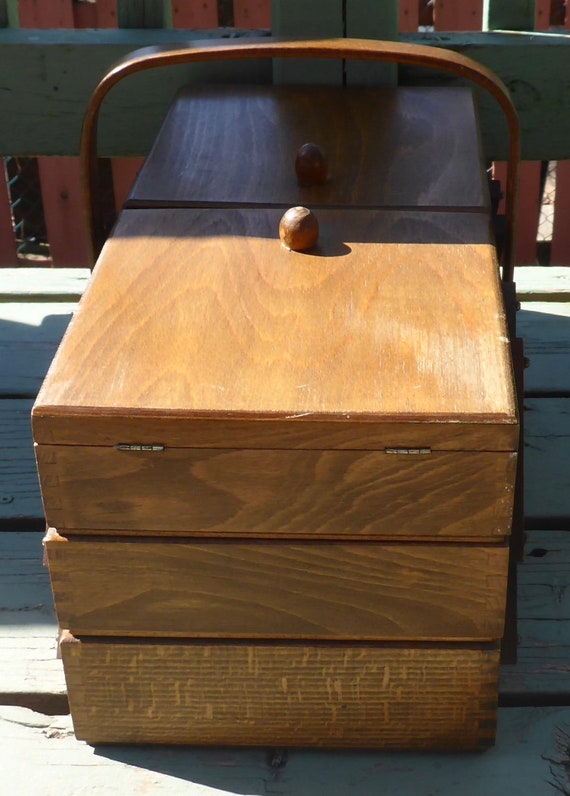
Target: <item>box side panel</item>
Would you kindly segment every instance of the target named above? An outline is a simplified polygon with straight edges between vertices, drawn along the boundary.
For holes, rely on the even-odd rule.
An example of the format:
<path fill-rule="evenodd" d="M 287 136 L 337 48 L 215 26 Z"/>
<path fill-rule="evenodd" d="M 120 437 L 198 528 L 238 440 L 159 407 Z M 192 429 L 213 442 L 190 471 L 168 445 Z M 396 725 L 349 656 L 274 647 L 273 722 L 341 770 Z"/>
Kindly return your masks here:
<path fill-rule="evenodd" d="M 108 641 L 62 643 L 62 651 L 76 736 L 91 743 L 162 743 L 173 744 L 350 747 L 438 749 L 478 749 L 491 745 L 495 736 L 498 650 L 347 645 L 323 646 L 209 644 L 123 643 Z"/>
<path fill-rule="evenodd" d="M 492 641 L 503 635 L 508 553 L 507 545 L 482 547 L 455 544 L 307 543 L 178 543 L 171 539 L 156 543 L 141 538 L 130 541 L 75 540 L 47 542 L 48 559 L 59 624 L 77 635 L 105 635 L 222 638 L 303 638 L 360 640 L 386 639 Z"/>
<path fill-rule="evenodd" d="M 501 452 L 391 454 L 375 451 L 239 450 L 166 449 L 155 451 L 136 451 L 94 447 L 42 445 L 36 449 L 47 522 L 64 533 L 73 531 L 122 530 L 168 534 L 277 537 L 394 536 L 490 537 L 497 540 L 511 531 L 516 454 Z"/>

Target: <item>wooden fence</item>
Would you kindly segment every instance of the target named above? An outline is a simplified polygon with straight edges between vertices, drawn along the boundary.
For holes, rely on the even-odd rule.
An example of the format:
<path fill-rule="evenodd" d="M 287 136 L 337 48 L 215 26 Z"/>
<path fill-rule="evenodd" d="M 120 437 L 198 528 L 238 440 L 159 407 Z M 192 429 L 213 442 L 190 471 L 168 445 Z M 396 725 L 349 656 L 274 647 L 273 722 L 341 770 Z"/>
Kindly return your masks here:
<path fill-rule="evenodd" d="M 345 22 L 343 31 L 327 25 L 327 14 L 341 1 L 319 0 L 232 0 L 35 0 L 0 0 L 0 25 L 14 29 L 78 29 L 82 28 L 163 29 L 168 28 L 189 31 L 212 31 L 219 27 L 252 30 L 270 30 L 277 23 L 281 35 L 287 34 L 293 20 L 306 25 L 307 35 L 352 35 Z M 438 32 L 495 30 L 512 24 L 516 17 L 519 30 L 570 30 L 570 11 L 563 0 L 494 0 L 434 0 L 396 0 L 371 3 L 364 0 L 350 0 L 344 6 L 345 14 L 348 8 L 354 21 L 360 15 L 360 35 L 389 37 L 430 29 Z M 51 264 L 58 266 L 84 266 L 88 262 L 86 234 L 81 211 L 78 162 L 76 156 L 42 156 L 36 158 Z M 537 236 L 543 179 L 543 162 L 527 161 L 523 166 L 519 232 L 515 257 L 519 264 L 535 263 L 537 259 Z M 570 264 L 570 160 L 559 160 L 556 165 L 556 195 L 550 252 L 550 264 Z M 0 265 L 9 266 L 23 262 L 17 251 L 17 236 L 13 222 L 14 195 L 5 180 L 0 179 Z M 142 161 L 141 157 L 111 158 L 115 203 L 120 206 Z M 495 169 L 499 177 L 503 175 L 503 165 L 497 162 Z"/>

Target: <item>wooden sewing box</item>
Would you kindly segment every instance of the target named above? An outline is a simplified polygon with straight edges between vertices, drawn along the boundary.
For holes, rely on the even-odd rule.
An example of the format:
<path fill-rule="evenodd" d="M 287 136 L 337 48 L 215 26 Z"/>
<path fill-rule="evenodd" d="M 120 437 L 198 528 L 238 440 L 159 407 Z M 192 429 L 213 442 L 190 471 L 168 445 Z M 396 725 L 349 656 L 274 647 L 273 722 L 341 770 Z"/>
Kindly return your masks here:
<path fill-rule="evenodd" d="M 384 748 L 481 749 L 494 741 L 501 639 L 504 631 L 519 424 L 507 320 L 490 220 L 490 208 L 473 92 L 469 89 L 192 86 L 181 91 L 131 192 L 43 385 L 33 411 L 33 429 L 48 530 L 46 549 L 62 640 L 61 648 L 76 736 L 92 743 L 161 743 Z M 307 252 L 288 251 L 278 239 L 279 220 L 288 206 L 310 206 L 320 223 L 319 243 Z M 328 155 L 329 175 L 324 185 L 300 186 L 294 170 L 295 151 L 305 142 L 318 142 Z"/>

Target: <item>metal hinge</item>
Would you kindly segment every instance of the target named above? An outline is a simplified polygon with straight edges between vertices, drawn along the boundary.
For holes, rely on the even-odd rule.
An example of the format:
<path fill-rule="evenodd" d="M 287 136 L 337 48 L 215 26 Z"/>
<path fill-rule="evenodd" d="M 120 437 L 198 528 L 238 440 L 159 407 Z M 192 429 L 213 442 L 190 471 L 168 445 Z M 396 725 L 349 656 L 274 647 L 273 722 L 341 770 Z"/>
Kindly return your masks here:
<path fill-rule="evenodd" d="M 420 455 L 431 454 L 431 448 L 385 448 L 385 453 L 389 454 L 412 455 Z"/>
<path fill-rule="evenodd" d="M 114 447 L 118 450 L 127 451 L 159 452 L 165 450 L 165 445 L 132 444 L 118 444 Z"/>

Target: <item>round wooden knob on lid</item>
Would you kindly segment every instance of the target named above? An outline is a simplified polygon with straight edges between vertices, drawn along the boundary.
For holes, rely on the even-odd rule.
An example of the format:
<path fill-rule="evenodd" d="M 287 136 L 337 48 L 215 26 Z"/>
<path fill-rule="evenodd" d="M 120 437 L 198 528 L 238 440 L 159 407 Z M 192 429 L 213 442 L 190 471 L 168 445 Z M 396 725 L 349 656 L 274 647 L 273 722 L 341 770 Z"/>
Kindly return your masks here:
<path fill-rule="evenodd" d="M 311 143 L 305 143 L 297 150 L 295 162 L 295 170 L 297 177 L 299 183 L 304 186 L 310 186 L 323 184 L 328 179 L 328 161 L 324 152 L 317 144 Z"/>
<path fill-rule="evenodd" d="M 319 234 L 319 225 L 315 215 L 306 207 L 299 206 L 291 208 L 285 212 L 280 221 L 279 228 L 279 237 L 285 247 L 293 251 L 305 251 L 313 247 L 317 242 Z"/>

